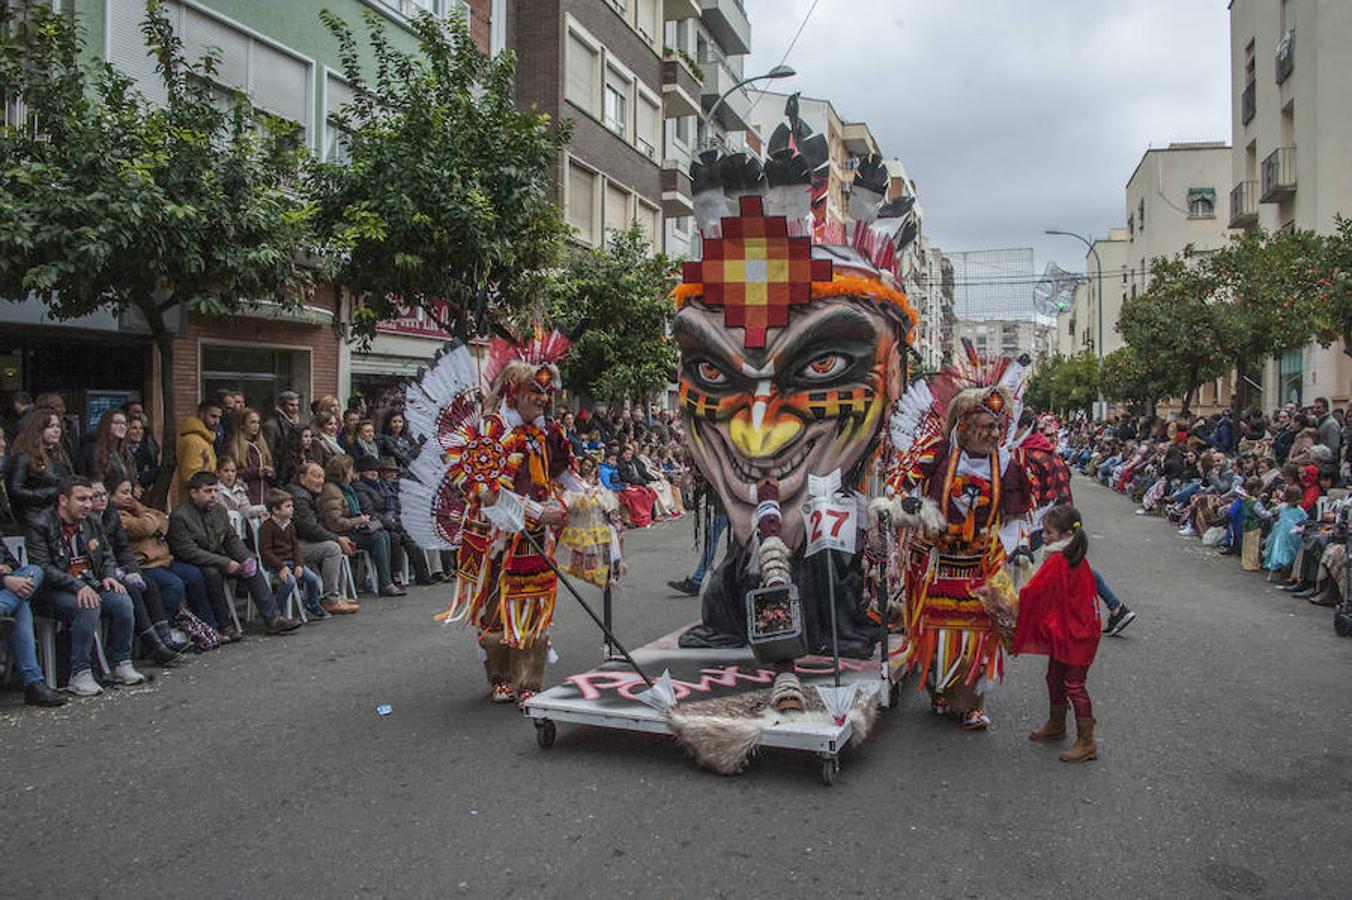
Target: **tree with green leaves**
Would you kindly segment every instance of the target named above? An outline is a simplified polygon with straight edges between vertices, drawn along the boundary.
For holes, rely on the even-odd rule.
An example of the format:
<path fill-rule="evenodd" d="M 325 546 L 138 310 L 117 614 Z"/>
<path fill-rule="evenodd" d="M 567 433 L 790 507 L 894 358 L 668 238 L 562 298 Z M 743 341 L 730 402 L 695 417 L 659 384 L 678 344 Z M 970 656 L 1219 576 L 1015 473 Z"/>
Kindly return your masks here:
<path fill-rule="evenodd" d="M 1310 280 L 1313 315 L 1312 322 L 1317 340 L 1326 347 L 1340 340 L 1345 354 L 1352 355 L 1352 220 L 1338 216 L 1334 233 L 1323 237 L 1323 245 L 1318 262 L 1304 272 Z"/>
<path fill-rule="evenodd" d="M 344 75 L 356 96 L 332 120 L 346 135 L 346 162 L 316 162 L 309 175 L 321 233 L 345 251 L 337 282 L 361 302 L 352 315 L 353 335 L 368 340 L 379 322 L 399 316 L 402 308 L 421 308 L 444 329 L 465 339 L 484 331 L 486 312 L 507 319 L 538 302 L 540 289 L 569 232 L 552 200 L 555 167 L 568 140 L 568 128 L 535 111 L 516 107 L 513 88 L 515 60 L 510 51 L 488 58 L 474 43 L 461 17 L 441 21 L 426 13 L 411 22 L 419 44 L 417 53 L 402 52 L 389 44 L 380 15 L 368 9 L 364 16 L 374 66 L 368 72 L 351 27 L 327 10 L 320 17 L 339 42 Z"/>
<path fill-rule="evenodd" d="M 1024 395 L 1025 402 L 1034 409 L 1055 411 L 1063 413 L 1090 409 L 1097 398 L 1099 386 L 1099 373 L 1097 356 L 1093 352 L 1086 350 L 1070 358 L 1057 354 L 1039 368 L 1030 379 Z"/>
<path fill-rule="evenodd" d="M 1123 303 L 1117 326 L 1125 341 L 1160 374 L 1165 395 L 1181 396 L 1183 410 L 1188 410 L 1198 388 L 1203 382 L 1220 376 L 1229 369 L 1231 362 L 1221 341 L 1220 330 L 1224 327 L 1213 303 L 1217 290 L 1216 278 L 1209 268 L 1194 261 L 1190 246 L 1176 256 L 1155 258 L 1152 265 L 1150 286 L 1145 292 Z"/>
<path fill-rule="evenodd" d="M 222 106 L 212 82 L 215 60 L 189 61 L 158 0 L 148 0 L 143 31 L 167 95 L 164 104 L 152 105 L 136 92 L 130 80 L 109 66 L 87 62 L 74 22 L 31 0 L 16 8 L 9 3 L 0 8 L 0 92 L 20 100 L 27 119 L 0 134 L 0 291 L 8 298 L 38 297 L 56 320 L 76 318 L 101 310 L 138 313 L 146 322 L 160 357 L 165 483 L 173 470 L 174 424 L 173 337 L 167 317 L 176 306 L 185 314 L 224 315 L 268 299 L 287 306 L 303 303 L 317 273 L 301 260 L 312 256 L 311 208 L 295 193 L 302 155 L 296 126 L 257 112 L 241 95 Z"/>
<path fill-rule="evenodd" d="M 1261 373 L 1264 361 L 1287 351 L 1305 346 L 1315 337 L 1319 307 L 1316 280 L 1326 240 L 1311 231 L 1265 232 L 1258 230 L 1243 233 L 1205 259 L 1204 264 L 1216 291 L 1213 312 L 1218 326 L 1216 332 L 1219 348 L 1236 372 L 1236 383 L 1232 396 L 1235 413 L 1248 406 L 1252 376 Z"/>
<path fill-rule="evenodd" d="M 677 350 L 667 336 L 676 311 L 669 295 L 676 280 L 676 262 L 661 253 L 652 251 L 642 227 L 633 223 L 628 229 L 613 234 L 606 248 L 572 248 L 561 267 L 547 289 L 547 311 L 552 324 L 579 336 L 567 359 L 564 374 L 568 385 L 592 397 L 613 403 L 644 402 L 662 390 L 674 378 Z"/>
<path fill-rule="evenodd" d="M 1141 407 L 1147 413 L 1153 414 L 1155 406 L 1168 395 L 1170 380 L 1167 373 L 1159 371 L 1151 357 L 1138 351 L 1135 347 L 1128 345 L 1117 349 L 1105 356 L 1103 370 L 1103 390 L 1106 401 Z"/>

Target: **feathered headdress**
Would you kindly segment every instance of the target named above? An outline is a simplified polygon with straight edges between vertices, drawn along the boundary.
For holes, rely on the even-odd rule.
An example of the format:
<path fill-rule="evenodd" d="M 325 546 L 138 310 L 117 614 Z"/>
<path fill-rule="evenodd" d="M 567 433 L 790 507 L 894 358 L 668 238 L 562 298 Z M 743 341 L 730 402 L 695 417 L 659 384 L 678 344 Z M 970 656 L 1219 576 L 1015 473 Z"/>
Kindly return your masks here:
<path fill-rule="evenodd" d="M 546 332 L 538 323 L 529 339 L 515 340 L 496 336 L 489 345 L 487 364 L 484 373 L 484 382 L 492 389 L 496 389 L 503 373 L 512 362 L 520 361 L 535 367 L 534 387 L 541 392 L 556 392 L 562 388 L 557 365 L 571 347 L 572 342 L 558 330 Z"/>
<path fill-rule="evenodd" d="M 765 163 L 741 153 L 704 152 L 691 166 L 695 214 L 702 236 L 702 258 L 684 264 L 682 284 L 672 293 L 679 305 L 697 297 L 707 306 L 722 307 L 726 326 L 744 328 L 746 347 L 764 347 L 766 329 L 786 325 L 790 309 L 825 297 L 848 296 L 869 300 L 904 316 L 907 342 L 918 317 L 898 284 L 899 255 L 918 235 L 913 196 L 887 201 L 890 176 L 882 159 L 874 154 L 860 161 L 854 174 L 848 211 L 853 223 L 849 230 L 826 220 L 829 159 L 826 137 L 813 131 L 799 116 L 797 94 L 786 102 L 787 123 L 781 123 L 770 138 Z"/>

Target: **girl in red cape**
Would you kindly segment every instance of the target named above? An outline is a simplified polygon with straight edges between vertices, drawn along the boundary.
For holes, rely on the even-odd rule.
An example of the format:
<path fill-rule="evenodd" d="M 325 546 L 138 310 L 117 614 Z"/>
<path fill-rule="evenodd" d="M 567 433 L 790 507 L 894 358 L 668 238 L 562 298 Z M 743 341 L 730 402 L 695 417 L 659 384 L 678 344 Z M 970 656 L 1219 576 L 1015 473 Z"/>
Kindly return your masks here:
<path fill-rule="evenodd" d="M 1077 509 L 1067 504 L 1050 509 L 1042 520 L 1047 554 L 1040 568 L 1020 592 L 1017 621 L 1012 647 L 1014 654 L 1041 654 L 1050 657 L 1046 677 L 1051 708 L 1048 720 L 1028 737 L 1041 743 L 1065 738 L 1068 705 L 1074 705 L 1077 735 L 1074 744 L 1059 756 L 1063 762 L 1081 762 L 1096 759 L 1098 748 L 1093 737 L 1095 721 L 1086 687 L 1087 673 L 1095 657 L 1101 633 L 1094 574 L 1085 559 L 1089 543 Z"/>

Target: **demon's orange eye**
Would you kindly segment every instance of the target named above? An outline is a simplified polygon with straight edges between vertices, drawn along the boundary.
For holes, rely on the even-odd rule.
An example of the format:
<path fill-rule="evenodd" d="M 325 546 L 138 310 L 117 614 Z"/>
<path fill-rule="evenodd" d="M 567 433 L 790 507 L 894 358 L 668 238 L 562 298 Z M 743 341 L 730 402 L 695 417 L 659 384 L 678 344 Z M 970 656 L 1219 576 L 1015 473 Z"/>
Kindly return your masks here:
<path fill-rule="evenodd" d="M 810 380 L 826 380 L 839 375 L 846 370 L 849 364 L 848 360 L 841 354 L 829 353 L 818 357 L 806 365 L 801 371 L 801 375 Z"/>
<path fill-rule="evenodd" d="M 700 379 L 707 384 L 712 385 L 722 385 L 728 382 L 728 376 L 717 366 L 709 362 L 701 362 L 697 364 L 696 371 Z"/>

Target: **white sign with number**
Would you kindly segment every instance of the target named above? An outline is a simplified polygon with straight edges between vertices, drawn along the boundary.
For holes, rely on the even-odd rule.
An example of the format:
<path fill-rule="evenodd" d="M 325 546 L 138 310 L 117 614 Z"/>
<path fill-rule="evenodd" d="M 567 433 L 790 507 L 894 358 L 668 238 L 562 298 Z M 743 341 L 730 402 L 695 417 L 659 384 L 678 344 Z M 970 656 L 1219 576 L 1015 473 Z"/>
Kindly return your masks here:
<path fill-rule="evenodd" d="M 805 555 L 810 556 L 825 549 L 836 550 L 852 555 L 856 549 L 858 505 L 852 498 L 840 495 L 826 497 L 814 497 L 802 506 L 807 542 Z"/>

